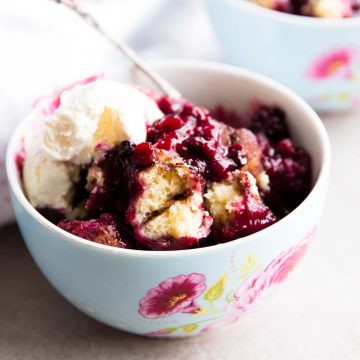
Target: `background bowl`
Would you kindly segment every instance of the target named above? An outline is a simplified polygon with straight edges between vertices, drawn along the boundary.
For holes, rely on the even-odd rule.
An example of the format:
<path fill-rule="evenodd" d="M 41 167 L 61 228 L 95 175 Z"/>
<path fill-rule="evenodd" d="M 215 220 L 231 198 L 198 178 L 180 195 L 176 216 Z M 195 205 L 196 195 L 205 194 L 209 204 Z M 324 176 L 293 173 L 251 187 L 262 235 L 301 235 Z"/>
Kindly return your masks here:
<path fill-rule="evenodd" d="M 229 62 L 265 75 L 286 85 L 303 97 L 318 111 L 348 110 L 360 106 L 360 18 L 342 19 L 322 19 L 286 14 L 265 8 L 244 0 L 206 0 L 207 5 L 214 27 L 224 51 L 225 57 Z"/>
<path fill-rule="evenodd" d="M 323 205 L 328 179 L 330 150 L 327 135 L 321 121 L 311 108 L 297 96 L 283 87 L 258 75 L 229 66 L 198 62 L 173 61 L 158 64 L 157 69 L 178 87 L 185 97 L 211 108 L 220 103 L 227 108 L 242 112 L 254 101 L 280 105 L 289 115 L 289 126 L 295 140 L 309 151 L 313 160 L 313 190 L 301 205 L 285 218 L 268 228 L 250 236 L 221 245 L 198 249 L 168 252 L 131 250 L 108 247 L 82 239 L 57 228 L 39 214 L 29 203 L 23 193 L 15 158 L 21 146 L 22 135 L 33 125 L 34 113 L 19 125 L 10 142 L 7 154 L 7 170 L 16 217 L 27 246 L 40 269 L 57 290 L 76 307 L 90 316 L 114 327 L 139 334 L 157 336 L 187 336 L 206 332 L 236 321 L 276 285 L 282 281 L 302 256 L 315 231 Z"/>

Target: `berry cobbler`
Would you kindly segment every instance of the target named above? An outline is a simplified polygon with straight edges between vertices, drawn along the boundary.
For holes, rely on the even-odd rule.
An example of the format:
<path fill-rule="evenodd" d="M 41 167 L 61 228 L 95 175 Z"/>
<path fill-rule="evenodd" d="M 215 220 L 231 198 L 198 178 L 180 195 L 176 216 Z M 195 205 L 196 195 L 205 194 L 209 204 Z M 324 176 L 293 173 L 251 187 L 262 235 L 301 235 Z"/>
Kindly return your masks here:
<path fill-rule="evenodd" d="M 239 116 L 220 106 L 212 111 L 183 99 L 171 99 L 112 81 L 98 80 L 63 92 L 56 108 L 33 134 L 24 137 L 25 157 L 22 172 L 25 191 L 30 202 L 40 213 L 65 231 L 93 242 L 120 248 L 154 250 L 177 250 L 208 246 L 226 242 L 252 234 L 274 224 L 298 206 L 309 193 L 311 185 L 311 159 L 307 152 L 293 143 L 287 124 L 287 114 L 276 105 L 256 105 L 243 116 Z"/>
<path fill-rule="evenodd" d="M 249 0 L 255 3 L 268 8 L 282 12 L 291 13 L 291 14 L 324 18 L 347 18 L 360 15 L 360 0 Z"/>

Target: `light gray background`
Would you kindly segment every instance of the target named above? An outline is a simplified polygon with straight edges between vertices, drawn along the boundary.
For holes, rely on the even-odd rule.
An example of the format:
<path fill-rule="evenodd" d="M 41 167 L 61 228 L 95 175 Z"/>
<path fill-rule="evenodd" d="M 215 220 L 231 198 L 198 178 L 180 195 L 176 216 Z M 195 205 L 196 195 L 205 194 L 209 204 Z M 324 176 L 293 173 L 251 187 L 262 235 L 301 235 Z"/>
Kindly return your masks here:
<path fill-rule="evenodd" d="M 360 359 L 360 237 L 358 233 L 359 224 L 360 174 L 360 113 L 321 116 L 329 132 L 333 150 L 333 158 L 329 196 L 316 240 L 303 261 L 273 296 L 237 324 L 221 332 L 187 340 L 153 340 L 130 335 L 105 326 L 87 317 L 68 304 L 49 284 L 40 273 L 30 256 L 15 226 L 0 228 L 0 360 L 31 359 L 37 360 L 92 359 L 173 359 L 198 359 L 295 360 L 299 359 L 346 360 Z M 48 0 L 33 0 L 31 7 L 38 7 L 41 11 L 28 11 L 29 2 L 19 0 L 3 1 L 0 10 L 1 42 L 5 47 L 0 58 L 0 78 L 14 80 L 9 82 L 0 81 L 0 100 L 1 125 L 6 120 L 19 120 L 27 110 L 31 99 L 73 79 L 83 77 L 82 72 L 92 71 L 104 62 L 101 53 L 111 62 L 110 66 L 122 66 L 118 52 L 109 52 L 100 39 L 87 36 L 82 21 L 62 12 L 60 19 L 53 14 L 58 14 Z M 221 54 L 199 0 L 152 0 L 150 7 L 147 0 L 87 1 L 113 31 L 117 31 L 147 59 L 166 57 L 180 57 L 221 60 Z M 54 38 L 47 35 L 55 28 L 57 36 L 64 20 L 71 28 L 78 25 L 78 31 L 71 34 L 81 46 L 81 39 L 87 39 L 93 55 L 88 58 L 95 60 L 85 69 L 79 67 L 80 57 L 66 72 L 54 62 L 66 48 L 67 40 L 56 45 L 57 52 L 50 51 Z M 30 41 L 23 36 L 24 30 L 32 39 L 30 43 L 37 48 L 27 56 L 37 71 L 30 71 L 23 66 L 21 41 Z M 115 4 L 122 4 L 127 16 L 123 19 L 120 12 L 114 12 L 109 8 Z M 45 66 L 41 63 L 44 40 L 50 62 Z M 0 130 L 0 135 L 6 135 L 10 126 Z M 110 4 L 107 11 L 101 3 Z M 52 72 L 53 66 L 62 71 Z M 106 15 L 110 13 L 116 14 L 111 18 Z M 47 71 L 41 76 L 42 69 Z M 34 17 L 38 26 L 34 26 Z"/>

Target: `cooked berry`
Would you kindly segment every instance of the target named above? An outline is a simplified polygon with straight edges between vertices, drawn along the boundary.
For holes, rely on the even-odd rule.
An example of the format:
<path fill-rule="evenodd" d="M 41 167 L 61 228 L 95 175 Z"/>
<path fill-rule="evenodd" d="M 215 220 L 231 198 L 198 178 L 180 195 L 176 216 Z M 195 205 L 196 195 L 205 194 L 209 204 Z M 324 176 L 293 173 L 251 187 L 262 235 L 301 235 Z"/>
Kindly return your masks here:
<path fill-rule="evenodd" d="M 97 219 L 78 221 L 62 221 L 57 225 L 61 228 L 75 235 L 94 242 L 115 247 L 126 248 L 133 248 L 134 244 L 130 240 L 126 238 L 124 231 L 121 231 L 121 227 L 115 217 L 111 214 L 103 214 Z"/>
<path fill-rule="evenodd" d="M 165 96 L 161 97 L 160 97 L 157 101 L 159 108 L 164 114 L 176 114 L 182 109 L 183 103 L 182 101 L 178 100 L 173 100 Z"/>
<path fill-rule="evenodd" d="M 281 109 L 275 106 L 260 106 L 253 115 L 252 119 L 252 123 L 251 130 L 257 133 L 262 132 L 271 142 L 276 142 L 280 140 L 289 136 L 289 134 L 286 123 L 286 117 L 285 112 Z"/>
<path fill-rule="evenodd" d="M 43 207 L 41 208 L 37 208 L 37 211 L 46 218 L 46 219 L 55 224 L 57 224 L 61 221 L 65 219 L 66 215 L 64 210 L 51 208 L 49 207 Z"/>
<path fill-rule="evenodd" d="M 237 112 L 226 109 L 223 106 L 219 105 L 215 107 L 215 108 L 212 112 L 213 118 L 218 120 L 220 123 L 236 128 L 241 127 L 243 124 L 243 120 L 242 118 Z"/>
<path fill-rule="evenodd" d="M 302 12 L 303 7 L 307 5 L 309 2 L 309 0 L 290 0 L 289 3 L 289 12 L 291 12 L 295 14 L 301 14 Z"/>
<path fill-rule="evenodd" d="M 89 167 L 87 177 L 87 189 L 90 193 L 86 203 L 86 208 L 91 211 L 110 212 L 118 211 L 126 207 L 128 195 L 126 191 L 119 191 L 119 189 L 126 188 L 128 182 L 127 169 L 126 164 L 129 162 L 130 156 L 135 146 L 133 143 L 126 141 L 112 148 L 106 148 L 98 149 L 92 164 Z"/>
<path fill-rule="evenodd" d="M 269 144 L 263 156 L 263 166 L 270 179 L 270 192 L 265 196 L 265 201 L 280 218 L 286 215 L 300 204 L 309 192 L 311 181 L 311 160 L 309 155 L 301 148 L 295 148 L 290 139 L 284 139 L 274 146 Z"/>
<path fill-rule="evenodd" d="M 155 162 L 154 152 L 153 148 L 151 144 L 144 142 L 146 143 L 141 143 L 137 145 L 136 146 L 133 150 L 131 154 L 131 158 L 135 165 L 139 167 L 143 167 L 150 166 Z"/>

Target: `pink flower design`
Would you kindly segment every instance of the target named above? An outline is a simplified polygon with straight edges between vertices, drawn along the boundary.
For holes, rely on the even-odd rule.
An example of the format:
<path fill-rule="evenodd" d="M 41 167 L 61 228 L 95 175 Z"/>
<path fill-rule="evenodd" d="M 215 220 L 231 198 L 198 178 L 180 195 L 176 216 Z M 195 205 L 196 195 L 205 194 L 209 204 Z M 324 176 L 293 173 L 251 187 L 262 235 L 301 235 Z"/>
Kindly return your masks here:
<path fill-rule="evenodd" d="M 223 318 L 220 319 L 212 322 L 206 326 L 201 330 L 201 333 L 205 333 L 213 331 L 223 327 L 224 326 L 230 325 L 238 321 L 242 313 L 242 312 L 237 305 L 238 304 L 234 301 L 231 302 L 227 304 L 226 304 L 224 308 L 223 307 L 224 314 Z"/>
<path fill-rule="evenodd" d="M 352 101 L 352 105 L 355 107 L 360 107 L 360 96 L 357 96 L 353 98 Z"/>
<path fill-rule="evenodd" d="M 270 287 L 283 281 L 292 270 L 303 256 L 309 244 L 315 233 L 315 228 L 303 237 L 299 244 L 283 252 L 264 269 L 259 271 L 244 282 L 235 292 L 233 301 L 225 305 L 223 309 L 224 317 L 209 324 L 201 330 L 202 333 L 212 331 L 224 326 L 232 324 L 239 320 L 243 313 L 244 313 L 257 304 L 260 299 L 264 297 Z"/>
<path fill-rule="evenodd" d="M 166 329 L 162 329 L 155 331 L 150 332 L 145 334 L 145 335 L 150 336 L 166 336 L 173 333 L 175 331 L 171 328 L 164 328 Z"/>
<path fill-rule="evenodd" d="M 306 234 L 300 243 L 283 252 L 261 271 L 260 271 L 251 277 L 236 290 L 234 296 L 234 300 L 237 304 L 238 309 L 243 312 L 256 303 L 259 298 L 263 297 L 268 289 L 273 285 L 278 284 L 283 281 L 292 270 L 293 270 L 305 253 L 309 244 L 315 233 L 316 227 Z"/>
<path fill-rule="evenodd" d="M 260 271 L 243 283 L 240 287 L 236 289 L 234 296 L 234 301 L 236 304 L 239 312 L 245 312 L 255 304 L 256 302 L 270 286 L 269 279 L 269 274 L 264 271 Z"/>
<path fill-rule="evenodd" d="M 341 48 L 325 53 L 318 58 L 311 66 L 309 70 L 307 75 L 312 79 L 319 80 L 323 80 L 331 77 L 338 76 L 347 79 L 351 79 L 352 77 L 351 67 L 353 62 L 356 58 L 356 50 L 352 48 Z"/>
<path fill-rule="evenodd" d="M 282 282 L 287 276 L 295 267 L 304 255 L 308 247 L 309 243 L 308 241 L 303 241 L 297 246 L 292 248 L 288 251 L 284 253 L 277 258 L 265 268 L 265 273 L 269 273 L 269 286 Z M 308 237 L 305 239 L 308 240 Z"/>
<path fill-rule="evenodd" d="M 266 295 L 267 291 L 270 287 L 283 281 L 294 268 L 304 254 L 315 232 L 315 228 L 307 234 L 306 234 L 299 244 L 282 253 L 263 270 L 261 270 L 252 276 L 237 289 L 234 294 L 234 300 L 223 307 L 224 317 L 209 324 L 201 330 L 202 333 L 212 331 L 224 326 L 237 322 L 242 315 L 244 313 L 258 303 L 258 301 Z"/>
<path fill-rule="evenodd" d="M 139 303 L 139 313 L 143 316 L 149 318 L 154 318 L 167 317 L 178 312 L 185 313 L 194 313 L 199 309 L 194 300 L 201 295 L 206 289 L 205 279 L 204 275 L 196 273 L 192 273 L 188 275 L 179 275 L 161 282 L 158 286 L 148 291 L 144 298 L 141 299 Z"/>
<path fill-rule="evenodd" d="M 306 234 L 298 244 L 281 253 L 269 264 L 262 270 L 258 271 L 246 279 L 234 292 L 233 299 L 226 297 L 227 301 L 221 310 L 221 315 L 198 322 L 207 322 L 207 325 L 203 327 L 200 331 L 202 333 L 210 332 L 226 325 L 233 324 L 239 320 L 243 314 L 255 306 L 269 291 L 272 286 L 278 284 L 283 281 L 294 268 L 303 256 L 316 231 L 316 226 Z M 200 308 L 196 305 L 195 301 L 206 289 L 204 274 L 192 273 L 188 275 L 180 275 L 176 277 L 170 278 L 162 282 L 156 287 L 148 291 L 144 298 L 139 301 L 139 312 L 143 317 L 152 318 L 166 317 L 178 312 L 185 313 L 193 313 Z M 184 327 L 184 325 L 179 327 L 165 328 L 146 334 L 153 336 L 172 336 L 173 333 Z"/>

